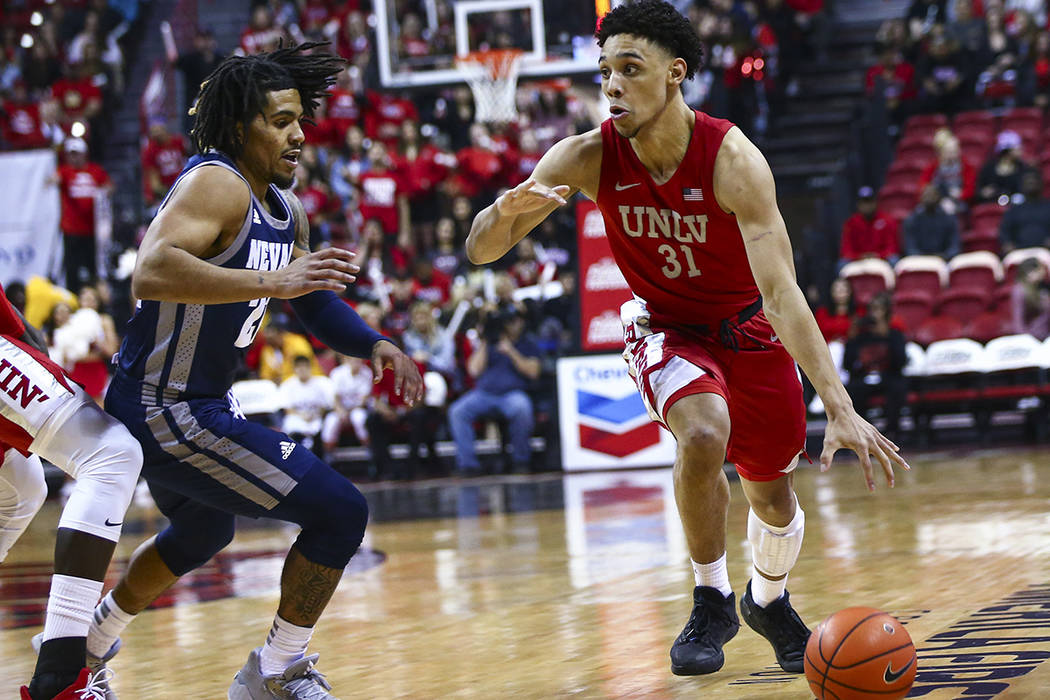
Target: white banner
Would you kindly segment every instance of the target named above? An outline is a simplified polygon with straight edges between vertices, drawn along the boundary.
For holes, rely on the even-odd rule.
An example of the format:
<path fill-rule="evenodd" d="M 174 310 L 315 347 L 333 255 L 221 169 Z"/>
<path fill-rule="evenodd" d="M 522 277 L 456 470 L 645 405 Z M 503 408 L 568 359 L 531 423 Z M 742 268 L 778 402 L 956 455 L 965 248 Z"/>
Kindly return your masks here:
<path fill-rule="evenodd" d="M 48 277 L 55 258 L 60 255 L 60 200 L 58 187 L 50 182 L 57 170 L 55 155 L 51 150 L 35 150 L 0 154 L 0 172 L 4 173 L 0 191 L 0 283 L 7 284 L 15 280 L 26 282 L 32 276 Z"/>
<path fill-rule="evenodd" d="M 589 356 L 560 358 L 557 364 L 557 374 L 563 469 L 567 471 L 648 466 L 668 466 L 674 463 L 676 444 L 672 435 L 650 419 L 625 362 L 618 353 Z"/>

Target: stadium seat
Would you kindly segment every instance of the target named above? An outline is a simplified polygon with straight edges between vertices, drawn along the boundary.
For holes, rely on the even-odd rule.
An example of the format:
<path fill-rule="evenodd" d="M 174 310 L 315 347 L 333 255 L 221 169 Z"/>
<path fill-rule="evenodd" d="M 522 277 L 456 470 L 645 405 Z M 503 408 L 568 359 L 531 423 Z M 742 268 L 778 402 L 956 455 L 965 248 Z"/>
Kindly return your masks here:
<path fill-rule="evenodd" d="M 970 125 L 981 125 L 987 128 L 995 130 L 997 121 L 996 116 L 991 111 L 985 110 L 975 110 L 958 113 L 953 122 L 953 127 L 956 131 Z"/>
<path fill-rule="evenodd" d="M 961 144 L 960 149 L 962 159 L 974 165 L 974 167 L 979 169 L 987 159 L 990 151 L 991 150 L 980 144 L 969 143 L 971 144 Z"/>
<path fill-rule="evenodd" d="M 930 162 L 936 159 L 936 154 L 933 148 L 932 144 L 926 144 L 914 142 L 904 146 L 898 147 L 896 159 L 911 159 L 920 162 Z"/>
<path fill-rule="evenodd" d="M 930 438 L 929 426 L 932 416 L 939 414 L 971 413 L 978 420 L 978 402 L 981 395 L 980 386 L 984 369 L 984 348 L 974 340 L 961 338 L 936 341 L 930 344 L 925 353 L 925 373 L 918 381 L 917 400 L 912 407 L 920 436 L 924 439 Z"/>
<path fill-rule="evenodd" d="M 1002 310 L 997 309 L 983 312 L 974 318 L 965 325 L 963 332 L 964 336 L 975 340 L 979 342 L 986 343 L 992 339 L 1007 335 L 1014 331 L 1012 317 L 1007 313 L 1003 313 Z"/>
<path fill-rule="evenodd" d="M 933 114 L 920 114 L 912 116 L 906 121 L 906 130 L 914 128 L 929 127 L 938 128 L 948 126 L 948 119 L 946 115 L 938 113 Z"/>
<path fill-rule="evenodd" d="M 949 277 L 947 264 L 939 256 L 923 255 L 917 256 L 906 256 L 900 259 L 894 267 L 894 271 L 896 279 L 895 286 L 896 293 L 918 289 L 925 290 L 935 297 L 939 294 L 941 289 L 947 285 Z"/>
<path fill-rule="evenodd" d="M 912 377 L 917 377 L 925 374 L 925 352 L 919 344 L 909 341 L 906 345 L 907 362 L 902 372 L 905 376 Z"/>
<path fill-rule="evenodd" d="M 885 182 L 897 181 L 907 183 L 917 183 L 925 168 L 925 164 L 909 160 L 895 160 L 891 165 L 886 174 Z"/>
<path fill-rule="evenodd" d="M 904 134 L 897 145 L 898 151 L 906 151 L 923 147 L 933 149 L 933 133 L 924 131 L 911 131 Z"/>
<path fill-rule="evenodd" d="M 881 292 L 892 289 L 894 285 L 894 277 L 893 270 L 888 262 L 874 257 L 850 262 L 841 269 L 840 276 L 847 279 L 850 283 L 855 303 L 865 307 L 875 295 Z"/>
<path fill-rule="evenodd" d="M 1031 258 L 1035 258 L 1040 260 L 1049 271 L 1050 269 L 1050 250 L 1040 247 L 1032 247 L 1013 250 L 1003 258 L 1004 276 L 1007 282 L 1012 283 L 1014 280 L 1017 266 L 1026 259 Z"/>
<path fill-rule="evenodd" d="M 949 339 L 961 338 L 963 334 L 964 324 L 954 317 L 936 316 L 931 316 L 924 321 L 914 335 L 913 340 L 921 345 L 928 346 L 936 342 Z"/>
<path fill-rule="evenodd" d="M 937 312 L 939 316 L 956 318 L 963 325 L 987 309 L 990 301 L 988 292 L 978 288 L 960 288 L 950 287 L 943 291 L 937 301 Z"/>
<path fill-rule="evenodd" d="M 1006 282 L 993 292 L 992 299 L 989 310 L 1004 316 L 1010 316 L 1012 312 L 1011 303 L 1013 284 L 1009 282 Z"/>
<path fill-rule="evenodd" d="M 1050 350 L 1042 343 L 1027 333 L 1000 337 L 988 341 L 984 352 L 985 374 L 981 389 L 981 399 L 982 409 L 989 414 L 997 410 L 1021 410 L 1027 413 L 1028 426 L 1041 441 L 1046 435 L 1046 403 L 1038 398 L 1048 393 L 1046 372 L 1050 361 Z M 990 417 L 984 421 L 990 423 Z"/>
<path fill-rule="evenodd" d="M 933 314 L 935 295 L 927 289 L 898 290 L 893 295 L 893 315 L 900 318 L 903 322 L 905 327 L 905 335 L 910 338 L 914 336 L 923 323 Z"/>
<path fill-rule="evenodd" d="M 1007 208 L 995 203 L 986 203 L 973 206 L 970 217 L 972 230 L 991 231 L 998 231 L 999 223 Z"/>
<path fill-rule="evenodd" d="M 920 172 L 928 166 L 933 161 L 928 155 L 922 152 L 916 152 L 910 151 L 903 154 L 898 154 L 889 168 L 889 172 L 899 169 L 916 170 Z"/>
<path fill-rule="evenodd" d="M 966 144 L 977 144 L 989 149 L 996 142 L 996 130 L 992 127 L 979 124 L 972 124 L 956 129 L 955 134 L 961 145 Z"/>
<path fill-rule="evenodd" d="M 986 251 L 998 255 L 1000 248 L 1000 244 L 998 230 L 994 229 L 968 231 L 962 234 L 961 239 L 963 251 L 967 252 Z"/>
<path fill-rule="evenodd" d="M 996 254 L 986 251 L 971 252 L 961 253 L 948 262 L 949 276 L 949 289 L 956 289 L 968 288 L 978 291 L 987 296 L 1002 282 L 1003 276 L 1002 263 Z"/>
<path fill-rule="evenodd" d="M 1044 118 L 1041 108 L 1035 107 L 1017 107 L 1012 109 L 1002 116 L 1001 130 L 1017 130 L 1020 128 L 1027 128 L 1042 129 Z"/>

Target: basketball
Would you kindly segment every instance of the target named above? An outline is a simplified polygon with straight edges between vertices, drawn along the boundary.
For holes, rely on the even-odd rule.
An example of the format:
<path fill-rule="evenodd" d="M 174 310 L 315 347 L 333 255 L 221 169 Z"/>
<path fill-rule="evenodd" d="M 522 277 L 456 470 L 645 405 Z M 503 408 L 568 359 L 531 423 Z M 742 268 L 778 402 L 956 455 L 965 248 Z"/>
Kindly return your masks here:
<path fill-rule="evenodd" d="M 907 631 L 894 617 L 870 607 L 851 607 L 832 614 L 817 626 L 808 642 L 804 661 L 805 673 L 812 691 L 818 700 L 896 700 L 907 695 L 915 679 L 917 662 L 915 647 Z"/>

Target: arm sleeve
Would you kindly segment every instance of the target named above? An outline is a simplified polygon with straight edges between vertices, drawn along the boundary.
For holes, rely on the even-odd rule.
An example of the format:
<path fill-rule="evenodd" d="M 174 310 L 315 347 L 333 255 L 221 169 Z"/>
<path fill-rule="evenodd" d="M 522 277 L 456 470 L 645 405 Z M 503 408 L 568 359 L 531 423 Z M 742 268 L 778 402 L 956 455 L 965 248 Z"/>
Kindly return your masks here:
<path fill-rule="evenodd" d="M 321 289 L 291 300 L 293 310 L 309 331 L 326 345 L 342 354 L 367 359 L 371 357 L 373 347 L 379 340 L 390 340 L 371 328 L 358 314 L 333 292 Z"/>

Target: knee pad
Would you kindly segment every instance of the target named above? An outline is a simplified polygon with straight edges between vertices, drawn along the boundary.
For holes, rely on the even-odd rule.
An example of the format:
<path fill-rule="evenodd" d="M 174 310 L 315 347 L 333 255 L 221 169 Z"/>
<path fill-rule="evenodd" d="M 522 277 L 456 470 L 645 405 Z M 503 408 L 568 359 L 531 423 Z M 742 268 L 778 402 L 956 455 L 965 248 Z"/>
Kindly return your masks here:
<path fill-rule="evenodd" d="M 171 525 L 160 533 L 156 539 L 157 550 L 164 562 L 175 575 L 181 576 L 204 564 L 230 543 L 235 535 L 234 515 L 216 511 L 210 516 L 187 518 L 185 522 L 180 519 L 173 520 Z"/>
<path fill-rule="evenodd" d="M 756 568 L 771 577 L 777 577 L 787 574 L 797 561 L 803 540 L 805 520 L 804 512 L 798 504 L 796 498 L 796 514 L 788 526 L 778 527 L 769 525 L 760 520 L 753 510 L 749 510 L 748 523 L 748 539 L 752 547 L 753 562 Z"/>
<path fill-rule="evenodd" d="M 298 508 L 302 511 L 304 505 L 306 510 L 297 521 L 303 528 L 296 542 L 296 547 L 309 561 L 338 570 L 344 568 L 359 547 L 364 535 L 369 513 L 367 502 L 363 494 L 347 480 L 325 465 L 323 469 L 330 473 L 324 476 L 325 487 L 304 492 L 308 501 Z M 296 490 L 310 485 L 301 481 Z"/>

